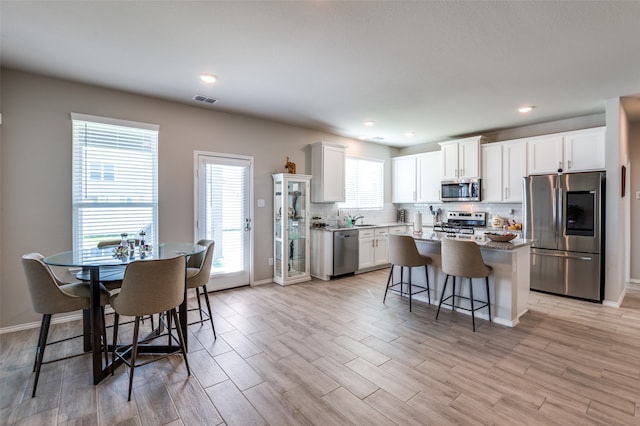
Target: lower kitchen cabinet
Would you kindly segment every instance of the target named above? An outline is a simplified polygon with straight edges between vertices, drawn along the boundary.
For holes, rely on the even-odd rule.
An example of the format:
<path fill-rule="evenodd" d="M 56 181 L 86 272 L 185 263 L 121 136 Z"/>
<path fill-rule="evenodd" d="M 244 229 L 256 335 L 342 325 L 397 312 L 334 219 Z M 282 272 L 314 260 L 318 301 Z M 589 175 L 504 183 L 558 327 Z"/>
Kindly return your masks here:
<path fill-rule="evenodd" d="M 360 229 L 358 238 L 359 244 L 359 258 L 358 269 L 359 271 L 383 265 L 387 265 L 389 261 L 388 244 L 388 228 L 382 228 Z"/>

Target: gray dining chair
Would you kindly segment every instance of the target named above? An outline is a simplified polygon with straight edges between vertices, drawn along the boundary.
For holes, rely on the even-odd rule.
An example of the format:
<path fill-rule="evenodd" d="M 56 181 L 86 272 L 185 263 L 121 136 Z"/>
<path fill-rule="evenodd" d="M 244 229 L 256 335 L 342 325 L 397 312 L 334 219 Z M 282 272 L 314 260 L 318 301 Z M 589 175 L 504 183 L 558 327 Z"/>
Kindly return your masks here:
<path fill-rule="evenodd" d="M 401 295 L 407 294 L 409 298 L 409 310 L 412 311 L 412 299 L 413 295 L 427 291 L 428 301 L 430 305 L 430 296 L 429 278 L 427 266 L 432 263 L 432 259 L 419 253 L 415 241 L 411 236 L 403 235 L 389 235 L 389 259 L 391 266 L 383 300 L 383 304 L 386 300 L 387 292 L 390 290 Z M 424 267 L 425 275 L 425 286 L 412 283 L 412 267 Z M 400 267 L 400 281 L 394 283 L 394 278 L 393 273 L 396 266 Z M 408 268 L 408 280 L 404 282 L 404 268 Z M 405 292 L 403 286 L 407 288 Z"/>
<path fill-rule="evenodd" d="M 209 319 L 211 324 L 214 336 L 214 340 L 217 339 L 207 287 L 208 282 L 209 284 L 214 248 L 215 244 L 213 240 L 204 240 L 199 240 L 197 244 L 208 247 L 205 251 L 191 256 L 188 261 L 187 266 L 187 289 L 195 289 L 198 308 L 189 309 L 190 311 L 199 310 L 200 320 L 190 322 L 189 325 L 197 324 L 201 324 Z M 207 308 L 207 312 L 203 311 L 200 296 L 200 288 L 202 288 Z M 208 317 L 206 318 L 203 317 L 203 312 Z"/>
<path fill-rule="evenodd" d="M 31 397 L 35 397 L 39 377 L 42 365 L 51 363 L 83 355 L 84 352 L 45 361 L 43 360 L 46 347 L 82 336 L 81 335 L 49 342 L 47 342 L 51 319 L 54 314 L 58 314 L 90 309 L 90 285 L 84 282 L 68 283 L 61 283 L 55 276 L 49 267 L 43 262 L 44 256 L 38 253 L 30 253 L 22 256 L 22 262 L 26 277 L 30 296 L 35 312 L 42 314 L 42 318 L 34 364 L 35 377 Z M 102 308 L 102 323 L 100 327 L 102 334 L 102 346 L 106 357 L 107 351 L 106 329 L 104 322 L 104 308 Z M 110 294 L 106 288 L 100 285 L 100 306 L 103 307 L 108 303 Z"/>
<path fill-rule="evenodd" d="M 132 386 L 135 368 L 161 359 L 179 352 L 183 355 L 189 376 L 190 370 L 187 358 L 185 343 L 176 309 L 184 300 L 185 294 L 186 260 L 182 255 L 174 258 L 155 260 L 144 260 L 134 261 L 127 265 L 120 292 L 111 297 L 110 303 L 115 312 L 113 339 L 112 366 L 114 365 L 117 357 L 130 367 L 129 380 L 128 400 L 131 401 Z M 179 346 L 178 350 L 136 365 L 139 337 L 140 321 L 143 316 L 166 313 L 167 323 L 166 333 L 155 334 L 140 341 L 146 342 L 168 335 L 170 346 L 175 337 L 172 332 L 171 319 L 175 322 Z M 121 315 L 134 317 L 133 343 L 128 345 L 117 346 L 119 319 Z M 111 373 L 114 374 L 114 366 Z M 130 361 L 128 358 L 130 352 Z"/>
<path fill-rule="evenodd" d="M 489 280 L 488 278 L 492 270 L 492 268 L 484 263 L 479 246 L 473 241 L 454 240 L 449 238 L 444 238 L 441 244 L 442 270 L 446 275 L 443 289 L 436 316 L 437 321 L 442 304 L 450 306 L 454 312 L 456 308 L 471 312 L 473 330 L 475 333 L 475 311 L 486 307 L 488 310 L 488 318 L 491 323 L 491 314 Z M 472 278 L 485 278 L 486 301 L 474 299 Z M 460 293 L 456 293 L 456 277 L 468 278 L 469 290 L 469 296 L 464 296 Z M 448 279 L 453 276 L 452 292 L 449 296 L 445 297 Z M 456 298 L 469 301 L 470 309 L 456 304 Z M 460 287 L 462 287 L 462 278 Z M 446 302 L 451 299 L 450 303 Z"/>

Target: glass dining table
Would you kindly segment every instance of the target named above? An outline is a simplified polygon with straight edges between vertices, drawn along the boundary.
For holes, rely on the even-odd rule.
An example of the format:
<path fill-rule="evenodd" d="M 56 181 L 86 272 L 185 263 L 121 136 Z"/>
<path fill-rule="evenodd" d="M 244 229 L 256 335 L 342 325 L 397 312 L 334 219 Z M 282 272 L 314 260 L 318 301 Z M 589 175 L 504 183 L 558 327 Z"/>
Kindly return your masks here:
<path fill-rule="evenodd" d="M 90 284 L 91 293 L 90 307 L 89 311 L 83 314 L 84 340 L 84 351 L 92 351 L 94 385 L 100 382 L 111 373 L 111 364 L 106 361 L 103 365 L 100 337 L 101 314 L 99 292 L 100 282 L 122 279 L 126 265 L 134 261 L 139 261 L 172 258 L 178 256 L 189 256 L 205 251 L 207 247 L 192 243 L 162 243 L 142 253 L 137 247 L 125 256 L 117 256 L 114 247 L 94 248 L 74 250 L 54 254 L 43 259 L 44 263 L 53 266 L 76 268 L 81 268 L 77 275 L 79 279 L 87 280 Z M 186 346 L 187 332 L 187 316 L 186 273 L 185 275 L 185 297 L 179 308 L 179 318 Z M 173 352 L 176 348 L 169 345 L 146 344 L 139 346 L 138 352 L 157 353 L 164 353 Z"/>

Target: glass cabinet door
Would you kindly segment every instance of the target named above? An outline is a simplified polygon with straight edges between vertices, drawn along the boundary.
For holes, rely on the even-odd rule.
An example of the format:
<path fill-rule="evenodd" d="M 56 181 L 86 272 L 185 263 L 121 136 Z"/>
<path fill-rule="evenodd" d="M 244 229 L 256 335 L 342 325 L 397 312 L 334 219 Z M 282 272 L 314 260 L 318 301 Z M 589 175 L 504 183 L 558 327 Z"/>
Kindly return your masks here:
<path fill-rule="evenodd" d="M 305 258 L 306 254 L 306 238 L 307 236 L 305 216 L 306 208 L 305 202 L 306 190 L 304 181 L 296 180 L 291 180 L 287 182 L 288 198 L 288 216 L 289 216 L 287 232 L 288 236 L 288 253 L 289 257 L 287 271 L 287 275 L 291 277 L 307 273 L 307 267 Z"/>

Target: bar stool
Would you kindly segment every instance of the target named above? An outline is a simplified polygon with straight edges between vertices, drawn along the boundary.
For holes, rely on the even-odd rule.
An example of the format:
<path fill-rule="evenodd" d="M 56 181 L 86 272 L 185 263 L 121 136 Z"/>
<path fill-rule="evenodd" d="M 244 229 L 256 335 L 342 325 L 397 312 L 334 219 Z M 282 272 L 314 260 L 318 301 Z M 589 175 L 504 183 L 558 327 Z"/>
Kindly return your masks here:
<path fill-rule="evenodd" d="M 427 265 L 432 263 L 431 258 L 422 255 L 418 252 L 415 241 L 412 237 L 404 235 L 389 235 L 389 256 L 391 267 L 383 300 L 385 302 L 388 290 L 399 293 L 401 296 L 405 294 L 403 291 L 403 284 L 408 286 L 408 290 L 410 313 L 412 309 L 412 295 L 424 292 L 428 292 L 428 298 L 429 304 L 431 303 L 430 296 L 429 279 Z M 412 284 L 411 275 L 412 267 L 420 267 L 424 266 L 426 281 L 426 287 L 414 284 Z M 393 283 L 393 271 L 395 266 L 401 266 L 400 282 Z M 409 276 L 407 282 L 403 282 L 403 272 L 405 267 L 407 267 Z M 417 288 L 419 291 L 413 291 L 412 287 Z M 397 285 L 400 289 L 394 289 Z"/>
<path fill-rule="evenodd" d="M 35 312 L 42 314 L 42 318 L 33 369 L 35 376 L 32 393 L 32 397 L 35 397 L 42 365 L 80 356 L 87 352 L 82 352 L 53 359 L 47 361 L 43 361 L 45 350 L 47 346 L 59 343 L 83 336 L 81 335 L 48 342 L 48 336 L 52 315 L 82 310 L 89 310 L 91 289 L 87 283 L 61 283 L 55 276 L 48 265 L 44 264 L 43 257 L 40 253 L 30 253 L 22 256 L 22 262 L 27 281 L 28 289 Z M 109 301 L 109 291 L 100 285 L 100 304 L 102 311 L 100 326 L 103 348 L 105 355 L 105 362 L 108 362 L 107 355 L 106 328 L 104 322 L 104 307 Z"/>
<path fill-rule="evenodd" d="M 444 285 L 436 316 L 437 321 L 442 304 L 452 307 L 453 312 L 457 308 L 471 312 L 472 320 L 473 330 L 475 333 L 475 311 L 487 307 L 489 315 L 489 320 L 491 323 L 491 315 L 489 285 L 488 277 L 491 272 L 492 268 L 484 264 L 479 246 L 475 242 L 450 239 L 447 238 L 442 240 L 441 250 L 442 260 L 442 271 L 447 274 Z M 485 278 L 486 295 L 487 297 L 486 302 L 474 299 L 473 291 L 472 278 Z M 465 277 L 469 279 L 469 298 L 456 293 L 456 276 L 463 278 Z M 456 307 L 455 298 L 469 300 L 471 309 L 458 306 Z M 453 287 L 451 295 L 445 298 L 446 289 L 449 276 L 453 276 Z M 452 303 L 444 303 L 450 299 Z M 480 306 L 475 306 L 475 303 L 480 303 Z"/>

